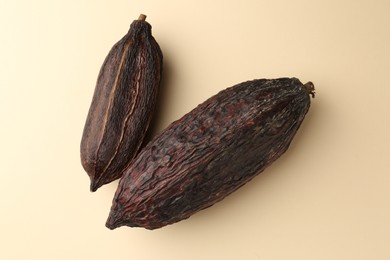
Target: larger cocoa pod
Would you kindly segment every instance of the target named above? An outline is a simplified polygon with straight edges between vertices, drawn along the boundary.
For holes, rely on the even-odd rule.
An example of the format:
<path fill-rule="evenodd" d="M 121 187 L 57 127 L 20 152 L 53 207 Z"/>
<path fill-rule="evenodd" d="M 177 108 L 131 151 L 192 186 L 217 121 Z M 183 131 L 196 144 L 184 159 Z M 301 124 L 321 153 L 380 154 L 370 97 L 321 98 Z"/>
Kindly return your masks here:
<path fill-rule="evenodd" d="M 89 176 L 91 181 L 90 190 L 94 191 L 101 186 L 121 177 L 123 170 L 135 156 L 141 145 L 150 122 L 155 105 L 162 72 L 162 53 L 151 33 L 151 25 L 143 20 L 147 17 L 143 15 L 132 23 L 128 32 L 122 39 L 113 46 L 103 64 L 99 74 L 93 98 L 86 121 L 81 142 L 81 158 L 82 164 Z"/>
<path fill-rule="evenodd" d="M 155 229 L 187 218 L 196 212 L 210 206 L 219 201 L 249 181 L 282 155 L 288 148 L 310 106 L 310 94 L 314 95 L 314 88 L 312 83 L 303 84 L 296 78 L 282 78 L 271 80 L 261 79 L 242 83 L 222 91 L 209 99 L 168 127 L 148 144 L 125 171 L 117 190 L 106 226 L 111 229 L 124 225 L 132 227 L 144 227 L 148 229 Z"/>

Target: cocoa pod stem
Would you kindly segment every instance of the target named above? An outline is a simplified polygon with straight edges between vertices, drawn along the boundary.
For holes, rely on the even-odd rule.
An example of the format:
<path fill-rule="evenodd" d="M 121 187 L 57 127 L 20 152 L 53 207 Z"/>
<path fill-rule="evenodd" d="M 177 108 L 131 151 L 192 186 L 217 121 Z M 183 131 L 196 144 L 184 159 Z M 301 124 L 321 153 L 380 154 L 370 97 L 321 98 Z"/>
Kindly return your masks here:
<path fill-rule="evenodd" d="M 140 14 L 138 20 L 143 21 L 145 21 L 147 16 L 144 14 Z"/>

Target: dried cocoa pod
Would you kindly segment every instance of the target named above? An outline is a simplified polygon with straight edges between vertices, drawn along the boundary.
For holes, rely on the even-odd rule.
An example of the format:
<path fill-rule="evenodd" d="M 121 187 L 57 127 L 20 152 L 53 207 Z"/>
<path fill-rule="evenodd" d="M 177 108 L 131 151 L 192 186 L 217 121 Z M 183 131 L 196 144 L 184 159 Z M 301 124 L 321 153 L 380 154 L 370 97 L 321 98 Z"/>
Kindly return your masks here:
<path fill-rule="evenodd" d="M 127 34 L 113 46 L 101 67 L 92 101 L 86 121 L 81 142 L 81 162 L 91 181 L 90 191 L 95 191 L 101 186 L 121 177 L 123 170 L 135 156 L 141 145 L 149 125 L 156 102 L 162 71 L 162 53 L 158 44 L 151 33 L 151 25 L 145 21 L 146 15 L 140 15 L 138 20 L 133 21 Z"/>
<path fill-rule="evenodd" d="M 314 96 L 314 85 L 310 82 L 304 85 L 297 78 L 281 78 L 270 80 L 263 79 L 245 82 L 224 90 L 210 98 L 167 128 L 147 145 L 125 171 L 120 181 L 106 226 L 111 229 L 124 225 L 132 227 L 144 227 L 148 229 L 155 229 L 187 218 L 196 212 L 210 206 L 219 201 L 246 183 L 262 171 L 285 152 L 302 122 L 310 106 L 310 95 Z"/>

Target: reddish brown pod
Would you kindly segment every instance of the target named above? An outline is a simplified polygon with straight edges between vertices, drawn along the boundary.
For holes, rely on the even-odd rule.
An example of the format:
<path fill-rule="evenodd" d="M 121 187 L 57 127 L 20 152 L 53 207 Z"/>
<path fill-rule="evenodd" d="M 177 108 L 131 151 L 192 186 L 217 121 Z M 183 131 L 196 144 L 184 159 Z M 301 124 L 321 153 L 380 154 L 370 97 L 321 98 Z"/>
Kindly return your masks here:
<path fill-rule="evenodd" d="M 111 229 L 121 226 L 140 227 L 154 229 L 186 219 L 198 211 L 206 208 L 221 200 L 249 181 L 282 155 L 288 148 L 303 120 L 310 106 L 310 95 L 314 96 L 314 85 L 310 82 L 303 85 L 297 78 L 281 78 L 269 80 L 264 79 L 245 82 L 224 90 L 212 97 L 172 124 L 146 146 L 125 171 L 120 181 L 106 226 Z"/>
<path fill-rule="evenodd" d="M 133 21 L 127 34 L 111 48 L 100 70 L 92 101 L 86 121 L 80 147 L 82 164 L 89 176 L 91 181 L 90 191 L 95 191 L 101 186 L 121 177 L 123 170 L 130 162 L 139 150 L 152 117 L 155 106 L 162 73 L 162 53 L 158 44 L 151 33 L 151 25 L 145 21 L 146 15 L 140 15 L 138 20 Z"/>

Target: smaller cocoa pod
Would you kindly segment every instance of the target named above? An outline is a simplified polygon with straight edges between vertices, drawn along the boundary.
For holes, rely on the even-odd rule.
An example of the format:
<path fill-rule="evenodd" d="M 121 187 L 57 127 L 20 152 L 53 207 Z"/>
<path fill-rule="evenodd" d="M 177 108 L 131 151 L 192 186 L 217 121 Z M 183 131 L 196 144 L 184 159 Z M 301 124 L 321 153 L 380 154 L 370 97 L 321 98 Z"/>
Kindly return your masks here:
<path fill-rule="evenodd" d="M 89 176 L 91 181 L 90 190 L 94 191 L 103 185 L 121 177 L 123 169 L 127 166 L 136 154 L 141 145 L 149 125 L 155 105 L 162 72 L 162 53 L 158 44 L 151 34 L 151 25 L 145 21 L 146 15 L 141 15 L 138 20 L 133 21 L 127 34 L 113 46 L 103 64 L 99 74 L 94 94 L 84 128 L 80 147 L 82 164 Z"/>
<path fill-rule="evenodd" d="M 312 83 L 302 84 L 297 78 L 282 78 L 270 80 L 255 80 L 242 83 L 227 89 L 210 98 L 167 128 L 144 148 L 125 171 L 117 189 L 106 226 L 111 229 L 124 225 L 132 227 L 144 227 L 148 229 L 154 229 L 186 219 L 196 212 L 211 206 L 242 186 L 280 157 L 288 148 L 303 120 L 310 106 L 310 95 L 314 96 L 314 88 Z"/>

